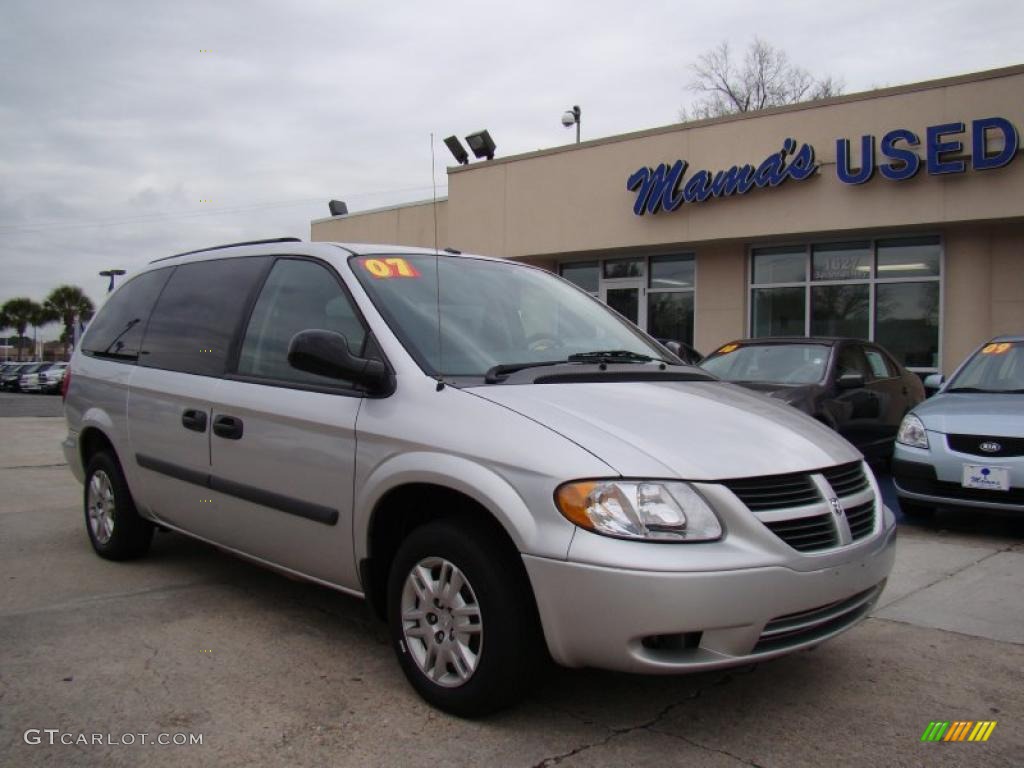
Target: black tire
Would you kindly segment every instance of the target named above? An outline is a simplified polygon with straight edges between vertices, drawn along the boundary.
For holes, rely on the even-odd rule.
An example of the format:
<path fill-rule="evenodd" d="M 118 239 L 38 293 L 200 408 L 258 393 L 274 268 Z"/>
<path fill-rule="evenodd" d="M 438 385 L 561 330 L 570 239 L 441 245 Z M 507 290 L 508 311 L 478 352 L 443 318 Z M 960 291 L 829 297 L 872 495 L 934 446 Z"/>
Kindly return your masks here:
<path fill-rule="evenodd" d="M 112 453 L 101 451 L 93 455 L 87 463 L 83 496 L 86 528 L 91 544 L 98 555 L 106 559 L 120 561 L 134 559 L 142 556 L 149 550 L 154 530 L 153 524 L 139 516 L 119 462 Z M 106 498 L 105 482 L 109 484 L 112 506 L 111 517 L 112 529 L 107 537 L 107 529 L 100 523 L 94 528 L 90 507 L 100 497 Z"/>
<path fill-rule="evenodd" d="M 441 710 L 465 718 L 481 717 L 516 703 L 529 691 L 543 658 L 543 640 L 525 572 L 517 556 L 486 526 L 467 521 L 439 520 L 414 529 L 401 545 L 392 563 L 388 585 L 388 621 L 393 645 L 404 673 L 412 685 L 427 702 Z M 475 667 L 464 682 L 450 681 L 453 687 L 447 687 L 432 679 L 422 670 L 413 654 L 426 654 L 432 640 L 405 634 L 402 617 L 402 602 L 407 578 L 414 567 L 430 559 L 448 561 L 464 575 L 470 589 L 459 591 L 456 602 L 465 606 L 477 606 L 480 628 Z M 432 627 L 443 627 L 453 616 L 444 617 L 446 607 L 443 603 L 433 615 L 440 618 Z M 444 665 L 448 678 L 457 673 L 453 661 Z M 471 652 L 475 636 L 466 635 Z M 429 615 L 418 626 L 427 627 Z"/>
<path fill-rule="evenodd" d="M 899 500 L 900 511 L 906 517 L 912 519 L 925 519 L 933 516 L 935 512 L 935 508 L 922 503 L 903 499 Z"/>

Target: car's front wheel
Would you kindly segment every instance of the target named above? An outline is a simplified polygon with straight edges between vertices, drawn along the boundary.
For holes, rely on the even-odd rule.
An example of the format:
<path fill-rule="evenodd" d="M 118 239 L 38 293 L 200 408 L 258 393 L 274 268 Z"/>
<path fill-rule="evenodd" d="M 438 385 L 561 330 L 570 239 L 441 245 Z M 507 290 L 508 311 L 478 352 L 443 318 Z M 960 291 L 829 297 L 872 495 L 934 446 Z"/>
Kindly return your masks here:
<path fill-rule="evenodd" d="M 111 453 L 102 451 L 93 455 L 87 464 L 84 488 L 85 521 L 91 544 L 98 555 L 110 560 L 125 560 L 140 557 L 148 551 L 154 531 L 152 523 L 139 516 L 119 462 Z"/>
<path fill-rule="evenodd" d="M 528 689 L 540 657 L 540 636 L 535 612 L 521 564 L 514 561 L 496 535 L 482 525 L 442 519 L 415 529 L 400 546 L 392 565 L 388 588 L 388 617 L 393 644 L 406 677 L 426 701 L 444 711 L 464 717 L 479 717 L 516 702 Z"/>

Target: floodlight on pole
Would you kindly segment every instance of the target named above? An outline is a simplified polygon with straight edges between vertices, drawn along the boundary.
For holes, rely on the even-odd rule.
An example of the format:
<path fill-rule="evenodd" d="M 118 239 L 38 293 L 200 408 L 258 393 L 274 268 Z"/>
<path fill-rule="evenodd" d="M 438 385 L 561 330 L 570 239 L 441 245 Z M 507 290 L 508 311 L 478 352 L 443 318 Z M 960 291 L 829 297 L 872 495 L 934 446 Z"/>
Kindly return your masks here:
<path fill-rule="evenodd" d="M 581 120 L 581 110 L 578 105 L 574 105 L 571 110 L 565 111 L 561 117 L 561 121 L 564 127 L 572 127 L 574 124 L 576 128 L 576 144 L 580 143 L 581 138 L 580 134 Z"/>
<path fill-rule="evenodd" d="M 105 277 L 109 277 L 108 293 L 113 292 L 115 285 L 115 277 L 124 275 L 127 272 L 123 269 L 111 269 L 107 270 L 99 271 L 99 275 Z"/>

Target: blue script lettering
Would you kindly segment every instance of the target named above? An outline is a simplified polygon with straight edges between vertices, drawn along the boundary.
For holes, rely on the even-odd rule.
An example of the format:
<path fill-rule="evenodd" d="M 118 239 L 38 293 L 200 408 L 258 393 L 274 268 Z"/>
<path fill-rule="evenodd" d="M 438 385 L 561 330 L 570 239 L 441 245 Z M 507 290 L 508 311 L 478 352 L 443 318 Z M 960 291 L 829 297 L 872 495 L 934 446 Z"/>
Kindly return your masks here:
<path fill-rule="evenodd" d="M 632 212 L 637 215 L 654 214 L 661 210 L 674 211 L 683 203 L 703 202 L 711 198 L 746 194 L 752 188 L 777 187 L 789 178 L 800 182 L 815 173 L 818 167 L 814 159 L 814 148 L 804 143 L 798 149 L 795 139 L 787 138 L 781 150 L 770 155 L 755 169 L 752 165 L 735 166 L 713 174 L 707 170 L 700 170 L 690 177 L 680 191 L 680 186 L 688 163 L 678 159 L 671 167 L 662 162 L 656 168 L 642 167 L 629 176 L 626 189 L 637 193 Z"/>

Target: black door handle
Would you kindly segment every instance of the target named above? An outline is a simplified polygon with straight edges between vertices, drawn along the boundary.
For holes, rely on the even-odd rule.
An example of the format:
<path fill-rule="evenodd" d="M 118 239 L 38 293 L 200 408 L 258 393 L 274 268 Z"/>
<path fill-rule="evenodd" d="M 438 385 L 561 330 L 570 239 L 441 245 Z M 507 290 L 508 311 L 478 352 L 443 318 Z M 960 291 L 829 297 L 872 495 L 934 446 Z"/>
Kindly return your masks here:
<path fill-rule="evenodd" d="M 235 440 L 240 439 L 243 434 L 243 421 L 237 417 L 222 415 L 214 417 L 213 428 L 214 434 L 223 438 Z"/>
<path fill-rule="evenodd" d="M 182 423 L 185 428 L 194 431 L 202 433 L 206 431 L 207 421 L 207 416 L 206 412 L 193 409 L 183 411 L 182 419 Z"/>

